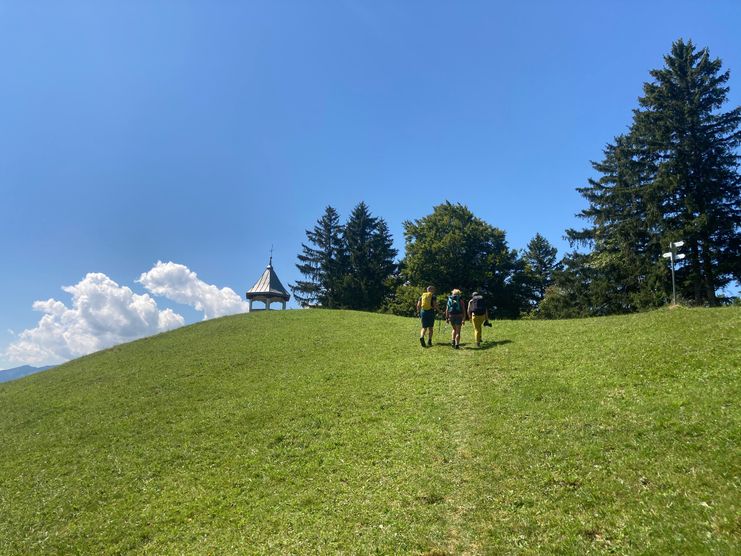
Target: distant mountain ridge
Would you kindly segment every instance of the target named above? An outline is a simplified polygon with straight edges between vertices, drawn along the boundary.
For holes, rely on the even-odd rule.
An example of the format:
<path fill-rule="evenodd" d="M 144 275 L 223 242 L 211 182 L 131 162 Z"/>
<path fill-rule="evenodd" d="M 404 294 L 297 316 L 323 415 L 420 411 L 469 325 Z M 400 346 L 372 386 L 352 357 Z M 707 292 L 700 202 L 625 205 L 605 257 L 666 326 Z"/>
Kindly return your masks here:
<path fill-rule="evenodd" d="M 47 370 L 54 367 L 54 365 L 41 367 L 35 367 L 28 365 L 27 365 L 5 370 L 0 370 L 0 383 L 17 379 L 28 375 Z"/>

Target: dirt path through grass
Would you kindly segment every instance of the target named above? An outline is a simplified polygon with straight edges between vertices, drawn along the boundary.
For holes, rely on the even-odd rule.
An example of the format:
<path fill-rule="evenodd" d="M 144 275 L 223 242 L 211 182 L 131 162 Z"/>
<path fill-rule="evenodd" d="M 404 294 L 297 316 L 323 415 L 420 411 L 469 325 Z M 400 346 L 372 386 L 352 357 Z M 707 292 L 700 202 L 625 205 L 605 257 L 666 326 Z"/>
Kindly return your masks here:
<path fill-rule="evenodd" d="M 441 370 L 447 377 L 448 431 L 452 457 L 449 467 L 450 490 L 446 498 L 445 505 L 447 529 L 445 545 L 429 553 L 472 555 L 481 553 L 483 549 L 476 530 L 472 525 L 472 517 L 476 509 L 475 491 L 481 488 L 478 478 L 480 474 L 478 457 L 472 436 L 481 420 L 486 418 L 481 392 L 496 388 L 496 380 L 501 360 L 492 349 L 496 345 L 491 341 L 481 349 L 474 348 L 473 342 L 464 344 L 461 349 L 451 353 Z"/>

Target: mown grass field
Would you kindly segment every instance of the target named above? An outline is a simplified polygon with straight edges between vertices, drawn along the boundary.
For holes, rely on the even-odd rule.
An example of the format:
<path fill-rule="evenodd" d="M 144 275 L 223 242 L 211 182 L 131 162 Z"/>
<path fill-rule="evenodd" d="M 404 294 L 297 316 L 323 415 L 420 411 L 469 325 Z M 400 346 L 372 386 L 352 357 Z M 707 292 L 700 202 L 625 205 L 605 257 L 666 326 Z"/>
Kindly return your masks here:
<path fill-rule="evenodd" d="M 741 553 L 741 416 L 740 412 L 741 312 L 740 308 L 667 310 L 631 316 L 587 320 L 495 322 L 481 349 L 472 348 L 470 324 L 463 328 L 464 349 L 456 351 L 444 342 L 425 350 L 418 345 L 418 321 L 382 315 L 331 311 L 264 312 L 213 320 L 88 356 L 44 373 L 0 385 L 0 554 L 171 554 L 270 554 L 361 553 L 460 554 L 541 553 L 734 554 Z"/>

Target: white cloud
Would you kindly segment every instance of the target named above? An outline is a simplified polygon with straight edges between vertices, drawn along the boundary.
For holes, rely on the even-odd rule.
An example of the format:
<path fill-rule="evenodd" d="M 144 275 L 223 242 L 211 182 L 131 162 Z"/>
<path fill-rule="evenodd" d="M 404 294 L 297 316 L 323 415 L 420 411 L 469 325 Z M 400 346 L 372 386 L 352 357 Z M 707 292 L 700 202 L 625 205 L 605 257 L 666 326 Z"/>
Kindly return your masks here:
<path fill-rule="evenodd" d="M 150 294 L 137 295 L 128 287 L 120 285 L 103 273 L 89 273 L 78 284 L 61 288 L 72 297 L 71 307 L 56 299 L 34 301 L 33 309 L 43 314 L 35 328 L 23 330 L 2 354 L 10 361 L 34 365 L 58 363 L 115 345 L 182 326 L 185 318 L 169 309 L 160 310 Z M 204 313 L 204 320 L 216 317 L 248 311 L 248 305 L 230 288 L 221 288 L 204 282 L 186 266 L 172 262 L 164 263 L 159 261 L 149 271 L 142 274 L 138 280 L 150 293 L 183 304 L 187 304 Z"/>
<path fill-rule="evenodd" d="M 35 328 L 25 330 L 18 335 L 18 339 L 7 347 L 5 355 L 9 360 L 29 364 L 42 364 L 57 363 L 121 343 L 175 328 L 184 325 L 184 318 L 170 309 L 159 310 L 154 299 L 147 294 L 139 295 L 126 286 L 121 286 L 103 273 L 89 273 L 76 285 L 62 288 L 73 297 L 69 308 L 63 302 L 53 299 L 34 302 L 33 309 L 44 313 Z"/>
<path fill-rule="evenodd" d="M 149 292 L 155 295 L 164 297 L 175 302 L 189 305 L 204 313 L 204 320 L 236 313 L 247 312 L 249 306 L 231 288 L 225 287 L 220 289 L 214 285 L 203 282 L 197 275 L 186 266 L 170 262 L 165 263 L 158 261 L 154 267 L 141 275 L 137 282 L 141 283 Z"/>

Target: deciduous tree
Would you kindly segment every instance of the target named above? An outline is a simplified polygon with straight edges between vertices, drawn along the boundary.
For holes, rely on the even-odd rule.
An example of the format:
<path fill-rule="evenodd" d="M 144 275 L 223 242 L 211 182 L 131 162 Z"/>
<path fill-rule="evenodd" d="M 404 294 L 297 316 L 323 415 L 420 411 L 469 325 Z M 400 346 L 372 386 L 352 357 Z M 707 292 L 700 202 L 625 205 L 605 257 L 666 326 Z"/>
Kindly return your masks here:
<path fill-rule="evenodd" d="M 406 243 L 406 255 L 404 261 L 404 277 L 414 284 L 435 285 L 439 292 L 448 292 L 455 288 L 463 289 L 465 297 L 477 289 L 484 294 L 490 307 L 495 307 L 500 316 L 517 317 L 527 304 L 527 297 L 523 282 L 524 266 L 516 251 L 508 248 L 504 231 L 494 227 L 477 217 L 465 206 L 446 202 L 433 208 L 433 213 L 415 221 L 404 221 L 404 231 Z"/>

